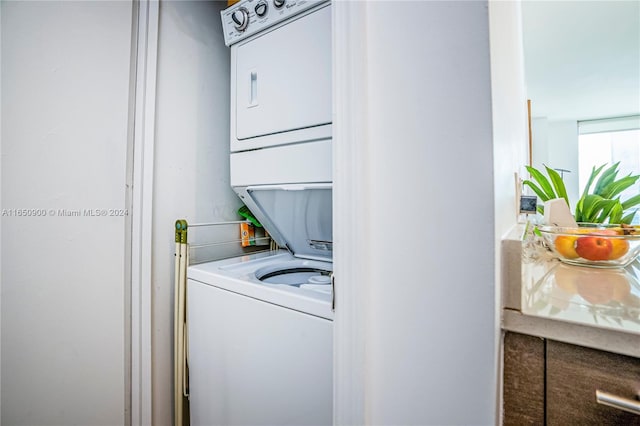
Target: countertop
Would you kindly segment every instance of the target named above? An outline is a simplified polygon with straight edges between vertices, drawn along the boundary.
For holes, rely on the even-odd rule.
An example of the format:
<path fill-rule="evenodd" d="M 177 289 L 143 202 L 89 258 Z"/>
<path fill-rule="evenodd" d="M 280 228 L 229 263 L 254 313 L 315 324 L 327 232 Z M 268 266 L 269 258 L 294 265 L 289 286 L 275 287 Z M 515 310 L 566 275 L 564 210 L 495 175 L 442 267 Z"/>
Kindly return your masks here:
<path fill-rule="evenodd" d="M 556 259 L 541 241 L 530 236 L 523 241 L 524 226 L 518 226 L 503 242 L 503 296 L 502 329 L 523 333 L 640 358 L 640 258 L 626 267 L 607 269 L 568 265 Z"/>

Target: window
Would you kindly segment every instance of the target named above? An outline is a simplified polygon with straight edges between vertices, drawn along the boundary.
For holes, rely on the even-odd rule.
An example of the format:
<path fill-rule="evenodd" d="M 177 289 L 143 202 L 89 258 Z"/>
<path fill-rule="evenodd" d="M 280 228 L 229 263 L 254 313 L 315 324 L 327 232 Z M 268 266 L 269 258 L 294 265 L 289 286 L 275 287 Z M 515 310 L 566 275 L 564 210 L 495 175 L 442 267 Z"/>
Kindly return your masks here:
<path fill-rule="evenodd" d="M 582 193 L 591 173 L 593 166 L 597 167 L 605 163 L 611 165 L 620 161 L 618 179 L 629 174 L 640 174 L 640 116 L 631 116 L 611 119 L 582 121 L 578 123 L 579 138 L 578 143 L 579 161 L 579 192 Z M 627 189 L 621 195 L 622 201 L 640 193 L 640 182 Z M 634 219 L 633 223 L 640 223 L 640 212 Z"/>

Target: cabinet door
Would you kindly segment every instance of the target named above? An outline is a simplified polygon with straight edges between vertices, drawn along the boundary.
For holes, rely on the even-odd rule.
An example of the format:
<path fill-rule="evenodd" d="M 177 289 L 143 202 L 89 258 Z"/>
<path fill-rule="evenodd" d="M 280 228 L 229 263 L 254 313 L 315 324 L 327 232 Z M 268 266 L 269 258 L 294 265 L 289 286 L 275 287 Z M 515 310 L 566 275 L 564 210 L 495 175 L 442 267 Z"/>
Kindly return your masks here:
<path fill-rule="evenodd" d="M 640 360 L 630 357 L 553 341 L 547 341 L 547 424 L 552 425 L 640 425 L 640 416 L 614 408 L 596 403 L 596 390 L 602 391 L 633 400 L 640 394 Z"/>
<path fill-rule="evenodd" d="M 504 338 L 504 354 L 503 425 L 544 425 L 544 403 L 545 341 L 540 338 L 517 333 L 507 332 Z"/>

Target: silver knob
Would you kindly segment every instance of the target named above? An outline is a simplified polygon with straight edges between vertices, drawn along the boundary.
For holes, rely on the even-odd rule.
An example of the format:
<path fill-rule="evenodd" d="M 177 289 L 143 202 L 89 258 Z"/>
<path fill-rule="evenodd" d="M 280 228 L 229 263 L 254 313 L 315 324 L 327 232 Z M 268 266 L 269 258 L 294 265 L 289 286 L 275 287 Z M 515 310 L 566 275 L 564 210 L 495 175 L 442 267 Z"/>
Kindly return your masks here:
<path fill-rule="evenodd" d="M 259 3 L 254 7 L 255 12 L 258 17 L 262 17 L 266 15 L 268 8 L 266 1 L 259 1 Z"/>
<path fill-rule="evenodd" d="M 249 23 L 249 13 L 247 9 L 242 7 L 234 11 L 231 16 L 234 22 L 236 30 L 241 32 L 245 30 Z"/>
<path fill-rule="evenodd" d="M 280 8 L 285 4 L 286 0 L 273 0 L 274 6 L 279 9 Z"/>

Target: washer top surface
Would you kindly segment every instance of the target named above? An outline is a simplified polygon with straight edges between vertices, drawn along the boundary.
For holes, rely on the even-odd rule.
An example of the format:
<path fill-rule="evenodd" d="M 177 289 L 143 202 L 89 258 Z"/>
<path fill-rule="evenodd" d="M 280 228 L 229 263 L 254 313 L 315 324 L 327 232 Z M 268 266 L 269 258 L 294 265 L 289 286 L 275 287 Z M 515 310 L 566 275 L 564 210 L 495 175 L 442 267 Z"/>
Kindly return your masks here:
<path fill-rule="evenodd" d="M 333 312 L 331 308 L 332 297 L 330 279 L 333 266 L 332 262 L 296 258 L 286 251 L 281 250 L 275 253 L 260 253 L 189 266 L 187 270 L 187 278 L 193 280 L 280 306 L 327 319 L 333 319 Z"/>

